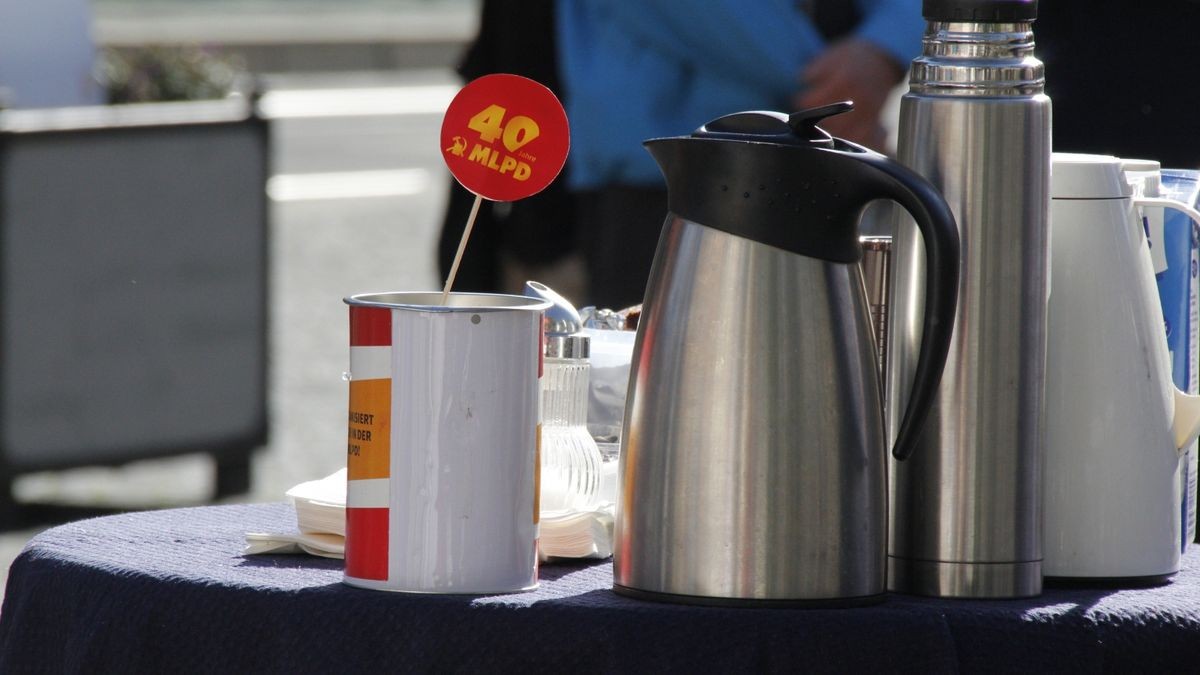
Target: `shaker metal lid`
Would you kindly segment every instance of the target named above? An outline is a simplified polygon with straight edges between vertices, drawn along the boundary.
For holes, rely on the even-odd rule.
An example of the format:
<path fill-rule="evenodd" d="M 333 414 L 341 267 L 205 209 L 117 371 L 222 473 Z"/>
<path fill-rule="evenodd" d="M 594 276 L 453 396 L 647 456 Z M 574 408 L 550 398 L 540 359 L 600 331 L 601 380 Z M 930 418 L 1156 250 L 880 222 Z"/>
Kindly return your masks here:
<path fill-rule="evenodd" d="M 1132 190 L 1122 171 L 1122 160 L 1114 156 L 1067 153 L 1052 153 L 1051 192 L 1052 199 L 1117 199 L 1131 197 Z"/>
<path fill-rule="evenodd" d="M 924 0 L 922 14 L 925 19 L 932 21 L 967 22 L 1031 22 L 1037 18 L 1037 0 Z"/>
<path fill-rule="evenodd" d="M 590 355 L 590 336 L 582 333 L 567 335 L 553 335 L 547 334 L 545 340 L 544 355 L 548 358 L 579 359 L 588 359 Z"/>

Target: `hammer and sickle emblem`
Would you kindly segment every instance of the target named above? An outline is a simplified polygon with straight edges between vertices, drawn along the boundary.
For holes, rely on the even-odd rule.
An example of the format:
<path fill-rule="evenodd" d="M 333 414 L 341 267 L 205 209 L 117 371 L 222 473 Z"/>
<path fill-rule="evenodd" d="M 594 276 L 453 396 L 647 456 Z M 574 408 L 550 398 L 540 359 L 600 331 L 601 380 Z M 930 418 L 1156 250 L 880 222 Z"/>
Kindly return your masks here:
<path fill-rule="evenodd" d="M 454 136 L 452 146 L 445 149 L 445 151 L 450 153 L 458 157 L 462 157 L 466 148 L 467 143 L 463 137 L 459 136 Z"/>

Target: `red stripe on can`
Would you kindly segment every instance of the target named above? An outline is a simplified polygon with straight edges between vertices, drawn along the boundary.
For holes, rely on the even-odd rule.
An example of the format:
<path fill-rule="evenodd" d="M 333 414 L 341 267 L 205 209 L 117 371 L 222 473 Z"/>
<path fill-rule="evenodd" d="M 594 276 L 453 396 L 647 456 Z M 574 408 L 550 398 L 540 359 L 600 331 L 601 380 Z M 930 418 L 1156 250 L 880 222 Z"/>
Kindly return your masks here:
<path fill-rule="evenodd" d="M 352 578 L 386 581 L 388 577 L 388 508 L 346 508 L 345 574 Z"/>
<path fill-rule="evenodd" d="M 350 346 L 391 346 L 391 309 L 357 306 L 350 306 Z"/>

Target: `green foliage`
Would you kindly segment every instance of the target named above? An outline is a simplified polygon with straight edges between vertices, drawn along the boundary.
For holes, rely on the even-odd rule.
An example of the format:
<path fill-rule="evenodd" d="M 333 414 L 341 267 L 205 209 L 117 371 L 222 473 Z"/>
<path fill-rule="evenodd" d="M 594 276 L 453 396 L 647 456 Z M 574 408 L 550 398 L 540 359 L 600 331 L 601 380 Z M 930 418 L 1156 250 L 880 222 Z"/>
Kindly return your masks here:
<path fill-rule="evenodd" d="M 110 103 L 121 103 L 196 100 L 223 98 L 231 93 L 245 73 L 244 66 L 238 60 L 196 47 L 182 46 L 150 46 L 144 47 L 103 50 L 98 61 L 98 78 L 106 90 Z"/>

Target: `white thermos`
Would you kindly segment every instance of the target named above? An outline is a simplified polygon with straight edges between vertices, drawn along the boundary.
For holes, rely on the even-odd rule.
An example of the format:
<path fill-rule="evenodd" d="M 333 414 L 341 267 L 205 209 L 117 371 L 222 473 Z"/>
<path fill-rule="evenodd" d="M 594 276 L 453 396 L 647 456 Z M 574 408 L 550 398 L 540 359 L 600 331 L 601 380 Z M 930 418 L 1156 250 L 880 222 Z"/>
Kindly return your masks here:
<path fill-rule="evenodd" d="M 1182 471 L 1186 471 L 1185 448 L 1195 441 L 1200 427 L 1200 398 L 1183 393 L 1174 387 L 1154 270 L 1138 206 L 1176 207 L 1200 221 L 1200 214 L 1180 202 L 1135 195 L 1118 157 L 1056 153 L 1053 157 L 1051 201 L 1052 255 L 1046 367 L 1043 575 L 1053 578 L 1161 582 L 1180 569 Z"/>

